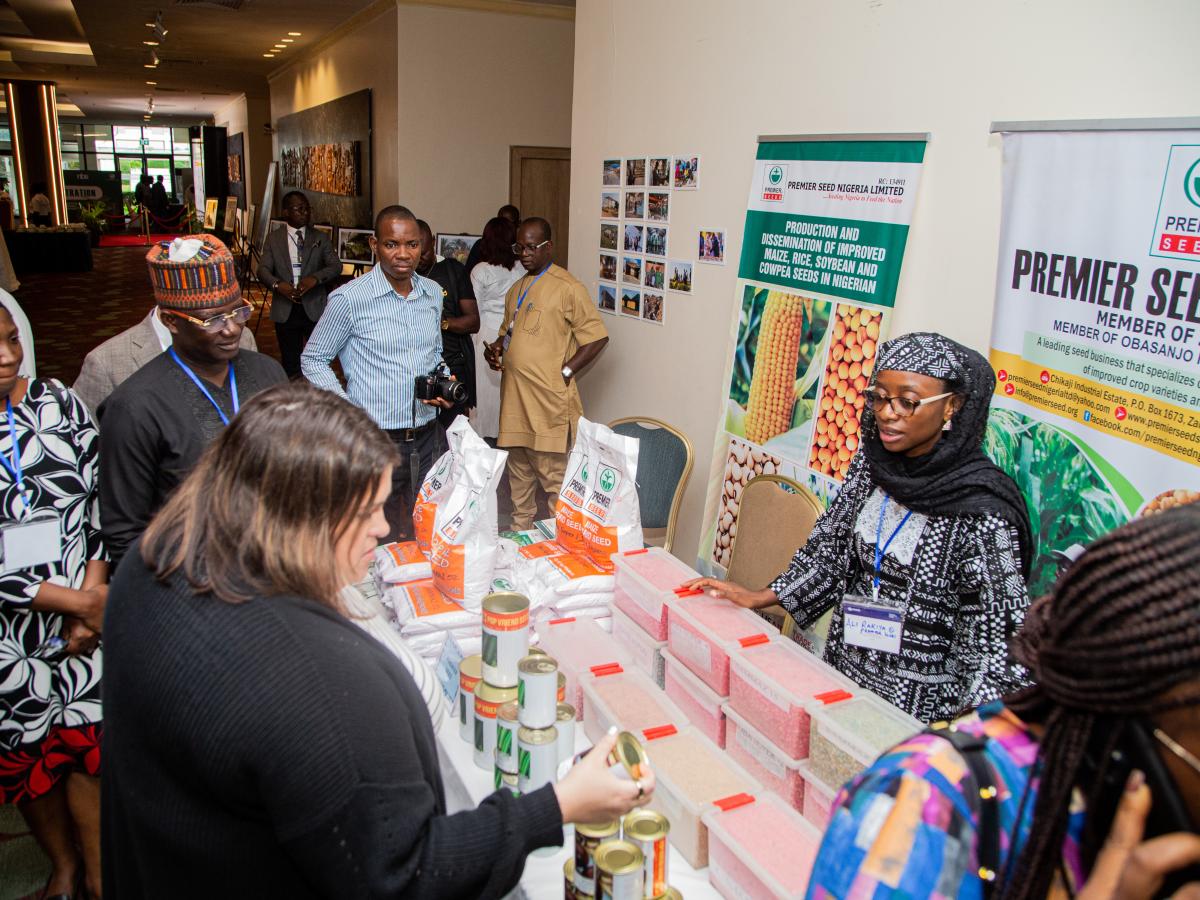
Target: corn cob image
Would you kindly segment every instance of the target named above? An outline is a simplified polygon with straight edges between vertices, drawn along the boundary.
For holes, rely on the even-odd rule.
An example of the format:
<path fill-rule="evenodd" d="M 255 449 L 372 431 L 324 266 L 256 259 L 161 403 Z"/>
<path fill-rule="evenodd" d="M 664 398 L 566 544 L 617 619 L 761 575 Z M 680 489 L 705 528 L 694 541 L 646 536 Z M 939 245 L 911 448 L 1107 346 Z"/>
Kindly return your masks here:
<path fill-rule="evenodd" d="M 745 425 L 745 437 L 752 442 L 762 444 L 789 429 L 793 415 L 796 374 L 806 305 L 810 316 L 812 300 L 774 291 L 768 294 L 757 344 L 753 374 L 748 398 Z"/>

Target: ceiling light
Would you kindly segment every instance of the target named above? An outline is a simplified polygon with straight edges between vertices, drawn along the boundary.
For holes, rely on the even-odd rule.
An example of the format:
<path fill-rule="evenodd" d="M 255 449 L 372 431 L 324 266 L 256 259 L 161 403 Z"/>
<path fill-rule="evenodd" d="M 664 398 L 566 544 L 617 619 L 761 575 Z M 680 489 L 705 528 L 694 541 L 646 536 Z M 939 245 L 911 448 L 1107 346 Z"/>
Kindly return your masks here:
<path fill-rule="evenodd" d="M 156 68 L 159 64 L 159 58 L 154 50 L 149 50 L 149 61 L 143 64 L 145 68 Z"/>
<path fill-rule="evenodd" d="M 274 49 L 286 49 L 286 45 L 281 43 L 280 44 L 276 44 L 274 45 Z"/>
<path fill-rule="evenodd" d="M 288 32 L 288 35 L 293 37 L 297 37 L 301 36 L 301 32 Z"/>
<path fill-rule="evenodd" d="M 274 58 L 276 54 L 268 52 L 263 54 L 264 59 L 265 58 Z"/>
<path fill-rule="evenodd" d="M 143 44 L 148 46 L 155 47 L 159 45 L 159 41 L 155 40 L 143 40 Z"/>
<path fill-rule="evenodd" d="M 290 38 L 283 38 L 285 39 L 281 39 L 281 43 L 287 44 L 294 43 L 294 39 Z"/>
<path fill-rule="evenodd" d="M 152 80 L 148 80 L 144 83 L 151 86 L 156 86 L 157 82 Z"/>

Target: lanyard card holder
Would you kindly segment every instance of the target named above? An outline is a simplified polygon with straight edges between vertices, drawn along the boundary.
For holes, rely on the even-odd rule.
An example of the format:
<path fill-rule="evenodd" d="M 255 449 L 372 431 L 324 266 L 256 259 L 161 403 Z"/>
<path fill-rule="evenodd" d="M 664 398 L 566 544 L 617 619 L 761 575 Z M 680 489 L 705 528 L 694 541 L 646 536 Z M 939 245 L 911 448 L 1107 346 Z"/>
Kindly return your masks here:
<path fill-rule="evenodd" d="M 904 622 L 904 612 L 901 608 L 873 598 L 860 595 L 848 594 L 842 600 L 843 626 L 843 636 L 845 644 L 895 654 L 899 654 Z"/>
<path fill-rule="evenodd" d="M 3 555 L 2 570 L 4 574 L 28 569 L 35 566 L 60 562 L 62 555 L 61 520 L 56 513 L 40 513 L 18 522 L 7 522 L 0 526 L 0 551 Z"/>

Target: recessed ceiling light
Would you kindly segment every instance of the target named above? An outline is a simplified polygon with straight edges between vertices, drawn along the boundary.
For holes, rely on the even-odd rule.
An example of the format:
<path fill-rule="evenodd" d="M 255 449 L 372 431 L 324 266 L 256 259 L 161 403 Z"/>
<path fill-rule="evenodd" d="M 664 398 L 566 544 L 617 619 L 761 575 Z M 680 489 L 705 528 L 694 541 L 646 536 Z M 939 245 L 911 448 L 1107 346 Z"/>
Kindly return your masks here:
<path fill-rule="evenodd" d="M 274 45 L 275 50 L 276 49 L 286 49 L 286 45 L 281 43 L 279 44 Z"/>
<path fill-rule="evenodd" d="M 290 38 L 283 38 L 285 39 L 281 39 L 281 43 L 287 44 L 294 43 L 294 39 Z"/>
<path fill-rule="evenodd" d="M 147 80 L 145 83 L 148 85 L 153 86 L 157 85 L 157 81 Z"/>
<path fill-rule="evenodd" d="M 297 37 L 301 36 L 301 32 L 288 32 L 288 35 L 293 37 Z"/>
<path fill-rule="evenodd" d="M 265 53 L 264 52 L 263 57 L 268 58 L 274 58 L 276 54 L 272 53 Z"/>
<path fill-rule="evenodd" d="M 144 23 L 146 27 L 154 28 L 156 23 L 152 21 Z"/>
<path fill-rule="evenodd" d="M 149 46 L 154 47 L 159 45 L 159 42 L 156 40 L 144 40 L 142 44 Z"/>
<path fill-rule="evenodd" d="M 157 64 L 147 63 L 145 65 L 144 63 L 144 68 L 150 69 L 154 69 L 157 68 Z"/>

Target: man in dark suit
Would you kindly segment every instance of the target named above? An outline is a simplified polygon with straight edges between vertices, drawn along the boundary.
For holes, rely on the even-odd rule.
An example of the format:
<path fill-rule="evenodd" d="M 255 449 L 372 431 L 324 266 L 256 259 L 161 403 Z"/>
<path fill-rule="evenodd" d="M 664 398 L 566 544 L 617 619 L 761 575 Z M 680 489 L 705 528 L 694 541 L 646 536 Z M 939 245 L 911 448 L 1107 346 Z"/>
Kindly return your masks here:
<path fill-rule="evenodd" d="M 324 310 L 328 294 L 328 284 L 340 274 L 342 265 L 328 237 L 309 225 L 311 210 L 303 192 L 291 191 L 282 198 L 282 212 L 287 224 L 268 235 L 257 272 L 259 281 L 273 291 L 270 314 L 276 330 L 282 365 L 289 378 L 299 377 L 301 354 Z"/>

